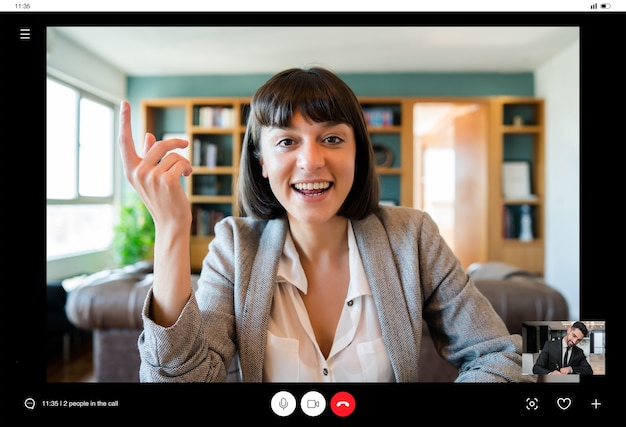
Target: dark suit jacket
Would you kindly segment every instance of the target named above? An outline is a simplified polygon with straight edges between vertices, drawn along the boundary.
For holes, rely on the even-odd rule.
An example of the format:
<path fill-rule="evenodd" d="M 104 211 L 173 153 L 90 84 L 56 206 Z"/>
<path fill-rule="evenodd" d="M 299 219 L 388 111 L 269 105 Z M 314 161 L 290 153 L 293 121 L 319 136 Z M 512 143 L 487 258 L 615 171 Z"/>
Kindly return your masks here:
<path fill-rule="evenodd" d="M 533 374 L 547 374 L 564 366 L 562 362 L 563 356 L 562 339 L 551 341 L 546 341 L 533 367 Z M 590 375 L 594 373 L 586 358 L 583 350 L 577 346 L 573 346 L 570 350 L 571 354 L 569 359 L 569 363 L 565 365 L 573 368 L 573 374 Z"/>

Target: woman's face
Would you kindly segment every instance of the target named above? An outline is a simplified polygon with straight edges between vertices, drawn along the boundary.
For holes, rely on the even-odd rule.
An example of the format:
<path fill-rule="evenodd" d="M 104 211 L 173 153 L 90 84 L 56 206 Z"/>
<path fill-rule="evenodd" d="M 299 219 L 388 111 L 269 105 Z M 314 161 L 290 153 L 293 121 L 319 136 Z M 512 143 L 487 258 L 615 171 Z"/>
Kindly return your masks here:
<path fill-rule="evenodd" d="M 343 203 L 352 187 L 355 173 L 356 145 L 353 129 L 347 124 L 319 123 L 306 120 L 302 115 L 296 112 L 289 127 L 285 128 L 262 128 L 261 137 L 261 163 L 263 177 L 268 178 L 273 193 L 286 210 L 291 221 L 299 221 L 312 224 L 321 224 L 333 218 Z"/>

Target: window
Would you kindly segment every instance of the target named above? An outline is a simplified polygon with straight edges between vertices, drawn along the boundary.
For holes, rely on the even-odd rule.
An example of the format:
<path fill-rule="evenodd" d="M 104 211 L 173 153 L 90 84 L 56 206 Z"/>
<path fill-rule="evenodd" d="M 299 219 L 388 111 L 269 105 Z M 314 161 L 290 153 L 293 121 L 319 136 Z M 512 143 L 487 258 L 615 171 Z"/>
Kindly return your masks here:
<path fill-rule="evenodd" d="M 47 209 L 47 259 L 94 251 L 108 249 L 113 239 L 114 209 L 114 104 L 48 77 L 47 84 L 47 126 L 46 165 Z"/>

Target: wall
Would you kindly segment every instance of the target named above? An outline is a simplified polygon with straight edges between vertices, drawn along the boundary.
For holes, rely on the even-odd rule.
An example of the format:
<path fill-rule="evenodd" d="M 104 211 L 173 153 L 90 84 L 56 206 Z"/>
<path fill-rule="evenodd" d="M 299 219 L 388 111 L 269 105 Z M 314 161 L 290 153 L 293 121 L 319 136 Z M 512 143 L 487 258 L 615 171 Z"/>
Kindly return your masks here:
<path fill-rule="evenodd" d="M 118 102 L 126 96 L 127 88 L 127 81 L 124 73 L 85 50 L 70 40 L 57 33 L 52 29 L 47 30 L 47 72 L 51 74 L 64 79 L 77 86 L 113 102 Z"/>
<path fill-rule="evenodd" d="M 580 309 L 579 293 L 580 285 L 579 259 L 580 249 L 580 184 L 580 137 L 579 133 L 580 125 L 579 92 L 580 80 L 579 71 L 580 67 L 579 42 L 576 42 L 540 67 L 535 74 L 536 95 L 546 99 L 546 115 L 549 119 L 546 124 L 546 217 L 545 280 L 564 294 L 569 305 L 571 320 L 578 320 Z"/>

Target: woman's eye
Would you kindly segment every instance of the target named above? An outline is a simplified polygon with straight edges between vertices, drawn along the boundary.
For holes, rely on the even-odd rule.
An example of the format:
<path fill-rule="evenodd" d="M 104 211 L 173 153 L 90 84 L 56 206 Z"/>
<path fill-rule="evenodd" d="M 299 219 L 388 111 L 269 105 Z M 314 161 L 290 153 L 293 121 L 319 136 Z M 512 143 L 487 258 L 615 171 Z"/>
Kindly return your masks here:
<path fill-rule="evenodd" d="M 342 138 L 341 138 L 337 136 L 330 136 L 323 139 L 327 142 L 333 144 L 337 144 L 343 141 Z"/>
<path fill-rule="evenodd" d="M 293 140 L 288 138 L 286 138 L 278 141 L 277 145 L 279 146 L 283 146 L 285 147 L 293 145 Z"/>

